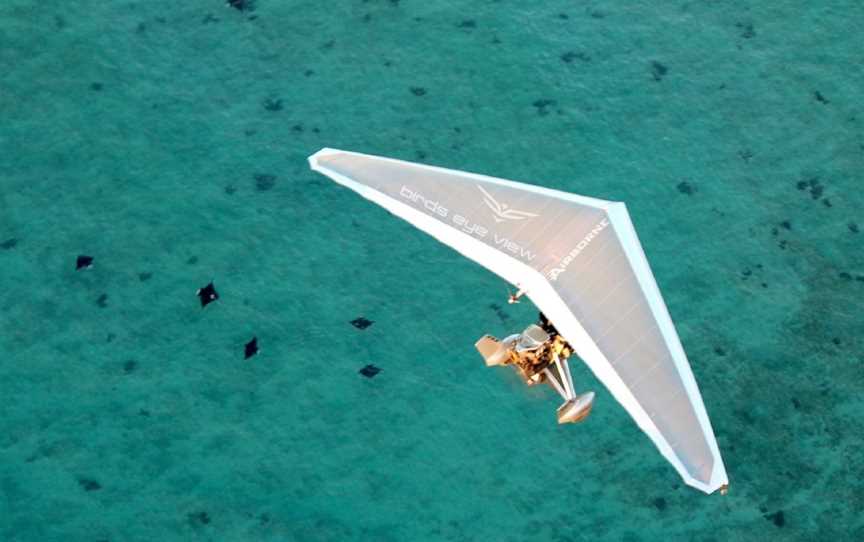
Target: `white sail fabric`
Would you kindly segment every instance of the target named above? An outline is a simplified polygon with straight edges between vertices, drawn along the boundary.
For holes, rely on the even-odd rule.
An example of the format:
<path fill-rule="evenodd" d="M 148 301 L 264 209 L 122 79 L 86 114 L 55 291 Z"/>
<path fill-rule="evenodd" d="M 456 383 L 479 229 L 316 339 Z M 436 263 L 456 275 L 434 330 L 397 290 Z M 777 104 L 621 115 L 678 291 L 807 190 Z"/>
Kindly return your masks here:
<path fill-rule="evenodd" d="M 310 157 L 310 167 L 383 207 L 520 288 L 545 315 L 672 464 L 687 484 L 709 493 L 728 483 L 716 440 L 690 366 L 623 203 L 601 200 L 491 177 L 340 150 L 323 149 Z"/>

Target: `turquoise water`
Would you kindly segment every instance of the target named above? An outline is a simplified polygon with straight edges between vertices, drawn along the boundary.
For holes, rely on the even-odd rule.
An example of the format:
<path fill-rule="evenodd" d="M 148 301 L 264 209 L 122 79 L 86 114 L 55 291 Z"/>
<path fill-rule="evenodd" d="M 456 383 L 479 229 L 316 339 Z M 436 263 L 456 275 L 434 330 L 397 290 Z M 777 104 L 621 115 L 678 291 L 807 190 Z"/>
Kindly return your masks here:
<path fill-rule="evenodd" d="M 864 540 L 864 434 L 864 323 L 864 226 L 861 39 L 864 11 L 860 3 L 630 2 L 397 1 L 259 2 L 244 13 L 215 0 L 178 2 L 9 0 L 0 8 L 0 541 L 143 540 L 507 540 Z M 530 305 L 506 306 L 506 288 L 495 276 L 308 168 L 305 157 L 324 146 L 381 154 L 549 186 L 595 197 L 626 201 L 696 375 L 729 472 L 730 494 L 707 496 L 688 488 L 585 366 L 573 365 L 578 388 L 599 392 L 593 413 L 583 425 L 557 427 L 557 399 L 549 389 L 525 389 L 509 371 L 485 368 L 472 346 L 479 335 L 512 333 L 536 317 Z M 213 279 L 222 298 L 202 310 L 194 292 Z M 258 336 L 261 354 L 244 362 L 243 344 Z M 74 271 L 79 253 L 95 257 L 92 269 Z M 383 370 L 370 380 L 356 372 L 369 363 Z M 348 324 L 360 315 L 374 322 L 363 331 Z"/>

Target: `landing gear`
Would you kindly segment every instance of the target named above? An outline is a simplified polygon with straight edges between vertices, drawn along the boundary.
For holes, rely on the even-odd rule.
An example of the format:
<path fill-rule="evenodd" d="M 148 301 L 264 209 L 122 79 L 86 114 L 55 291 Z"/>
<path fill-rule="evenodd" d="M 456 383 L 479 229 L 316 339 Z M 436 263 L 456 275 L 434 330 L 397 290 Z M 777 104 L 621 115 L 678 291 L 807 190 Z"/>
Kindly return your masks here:
<path fill-rule="evenodd" d="M 542 383 L 547 383 L 561 395 L 564 401 L 557 413 L 558 423 L 574 423 L 584 420 L 590 412 L 595 395 L 592 391 L 581 395 L 576 395 L 567 360 L 572 353 L 572 348 L 541 315 L 541 325 L 531 325 L 520 334 L 511 335 L 500 341 L 494 337 L 487 335 L 478 340 L 475 346 L 486 361 L 487 366 L 514 365 L 527 385 L 531 386 Z"/>

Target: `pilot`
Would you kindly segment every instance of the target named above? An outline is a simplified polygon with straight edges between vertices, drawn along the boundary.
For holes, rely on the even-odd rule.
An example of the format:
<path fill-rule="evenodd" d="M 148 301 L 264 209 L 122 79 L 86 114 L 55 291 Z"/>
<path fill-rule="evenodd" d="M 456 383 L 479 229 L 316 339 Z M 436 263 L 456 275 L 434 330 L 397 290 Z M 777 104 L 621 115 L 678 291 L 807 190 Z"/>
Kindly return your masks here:
<path fill-rule="evenodd" d="M 547 333 L 552 337 L 558 334 L 556 329 L 544 314 L 541 311 L 539 314 L 539 326 Z"/>

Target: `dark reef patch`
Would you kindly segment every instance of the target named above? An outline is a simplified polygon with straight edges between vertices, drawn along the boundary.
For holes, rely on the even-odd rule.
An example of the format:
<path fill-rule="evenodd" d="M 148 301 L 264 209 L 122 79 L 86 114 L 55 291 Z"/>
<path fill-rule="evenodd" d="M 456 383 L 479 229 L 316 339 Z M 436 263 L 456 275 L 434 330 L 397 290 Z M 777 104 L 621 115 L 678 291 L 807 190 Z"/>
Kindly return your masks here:
<path fill-rule="evenodd" d="M 549 107 L 556 105 L 557 101 L 550 99 L 538 99 L 533 102 L 532 106 L 536 108 L 538 115 L 543 116 L 548 115 L 549 111 L 548 110 Z"/>
<path fill-rule="evenodd" d="M 16 238 L 10 238 L 0 243 L 0 249 L 7 250 L 9 250 L 13 248 L 18 245 L 19 240 Z"/>
<path fill-rule="evenodd" d="M 831 102 L 825 98 L 817 89 L 813 94 L 814 98 L 819 102 L 823 104 L 828 104 Z"/>
<path fill-rule="evenodd" d="M 254 11 L 255 7 L 255 0 L 227 0 L 226 5 L 235 9 L 242 12 L 249 12 Z"/>
<path fill-rule="evenodd" d="M 860 232 L 859 226 L 854 222 L 850 222 L 847 224 L 848 230 L 852 233 L 856 233 L 856 234 Z M 4 247 L 2 248 L 6 248 L 8 247 Z"/>
<path fill-rule="evenodd" d="M 224 188 L 224 192 L 228 195 L 232 195 L 236 192 L 237 188 L 233 185 L 229 185 Z"/>
<path fill-rule="evenodd" d="M 776 512 L 771 514 L 764 514 L 765 518 L 773 522 L 775 526 L 782 528 L 785 524 L 785 518 L 784 513 L 781 509 Z"/>
<path fill-rule="evenodd" d="M 656 509 L 661 511 L 666 509 L 667 505 L 665 498 L 661 497 L 659 497 L 652 500 L 652 504 Z"/>
<path fill-rule="evenodd" d="M 124 362 L 123 368 L 124 374 L 129 374 L 133 373 L 137 369 L 138 365 L 137 361 L 131 359 Z"/>
<path fill-rule="evenodd" d="M 90 84 L 90 89 L 97 92 L 103 90 L 103 84 L 99 82 L 95 82 Z"/>
<path fill-rule="evenodd" d="M 668 68 L 660 62 L 656 61 L 652 61 L 651 66 L 651 71 L 653 79 L 658 82 L 662 80 L 664 76 L 668 73 Z"/>
<path fill-rule="evenodd" d="M 209 515 L 206 511 L 200 511 L 198 512 L 190 513 L 186 516 L 189 522 L 194 525 L 206 525 L 210 523 L 211 519 Z"/>
<path fill-rule="evenodd" d="M 193 255 L 188 259 L 187 259 L 186 263 L 189 265 L 193 265 L 197 263 L 199 261 L 198 257 Z"/>
<path fill-rule="evenodd" d="M 358 329 L 363 330 L 371 326 L 374 322 L 362 316 L 350 321 L 351 325 Z"/>
<path fill-rule="evenodd" d="M 97 491 L 103 489 L 100 483 L 92 479 L 86 478 L 79 478 L 78 481 L 79 485 L 87 492 Z"/>
<path fill-rule="evenodd" d="M 821 184 L 818 177 L 814 177 L 807 180 L 803 180 L 796 183 L 797 189 L 801 191 L 809 191 L 810 194 L 813 200 L 818 200 L 822 195 L 824 191 L 824 188 Z"/>
<path fill-rule="evenodd" d="M 739 32 L 739 36 L 745 39 L 750 39 L 756 36 L 754 25 L 750 23 L 737 22 L 735 25 Z"/>
<path fill-rule="evenodd" d="M 256 173 L 253 176 L 255 183 L 256 190 L 260 192 L 267 191 L 273 188 L 275 185 L 277 177 L 271 174 Z"/>
<path fill-rule="evenodd" d="M 139 281 L 144 282 L 152 278 L 152 273 L 148 272 L 142 272 L 138 274 Z"/>
<path fill-rule="evenodd" d="M 108 294 L 102 293 L 97 299 L 96 304 L 101 308 L 103 308 L 107 307 Z"/>
<path fill-rule="evenodd" d="M 591 57 L 587 54 L 583 52 L 568 51 L 562 54 L 560 58 L 566 63 L 571 63 L 575 60 L 579 60 L 583 62 L 591 62 Z"/>
<path fill-rule="evenodd" d="M 714 352 L 719 356 L 724 357 L 726 354 L 726 350 L 721 347 L 718 346 L 714 347 Z"/>
<path fill-rule="evenodd" d="M 461 28 L 473 29 L 477 27 L 476 21 L 474 20 L 463 20 L 463 21 L 459 23 L 458 27 Z"/>
<path fill-rule="evenodd" d="M 421 87 L 410 87 L 410 90 L 413 95 L 418 96 L 423 96 L 427 94 L 427 92 L 425 88 Z"/>
<path fill-rule="evenodd" d="M 689 196 L 693 194 L 696 190 L 692 184 L 687 181 L 681 181 L 677 186 L 678 191 L 683 194 L 685 194 Z"/>
<path fill-rule="evenodd" d="M 265 109 L 272 112 L 281 111 L 283 108 L 283 103 L 282 99 L 274 98 L 268 98 L 264 100 L 263 105 Z"/>
<path fill-rule="evenodd" d="M 359 370 L 358 373 L 367 378 L 372 378 L 382 371 L 381 369 L 372 364 L 368 364 Z"/>

